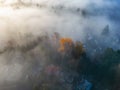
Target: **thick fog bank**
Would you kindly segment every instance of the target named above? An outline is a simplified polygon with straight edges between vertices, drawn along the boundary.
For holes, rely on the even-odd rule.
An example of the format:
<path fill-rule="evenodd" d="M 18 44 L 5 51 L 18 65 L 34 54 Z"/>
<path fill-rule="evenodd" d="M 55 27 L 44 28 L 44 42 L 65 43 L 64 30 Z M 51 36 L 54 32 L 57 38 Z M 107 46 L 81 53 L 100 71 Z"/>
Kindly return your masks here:
<path fill-rule="evenodd" d="M 0 2 L 5 4 L 0 8 L 0 84 L 1 84 L 0 88 L 4 88 L 3 83 L 8 84 L 8 88 L 9 90 L 13 90 L 11 88 L 15 88 L 17 90 L 20 86 L 22 87 L 20 88 L 25 87 L 29 90 L 29 86 L 32 87 L 33 83 L 37 83 L 40 81 L 38 81 L 36 76 L 41 74 L 41 70 L 50 62 L 50 55 L 49 50 L 54 51 L 54 49 L 50 47 L 50 43 L 54 44 L 54 42 L 51 38 L 54 32 L 58 32 L 59 33 L 61 37 L 70 38 L 74 41 L 81 41 L 83 44 L 88 56 L 93 57 L 97 54 L 101 54 L 104 50 L 106 48 L 110 47 L 116 50 L 120 48 L 119 44 L 120 44 L 119 15 L 119 9 L 120 9 L 117 3 L 117 0 L 116 1 L 110 0 L 97 0 L 99 1 L 93 0 L 83 0 L 85 1 L 77 0 L 72 1 L 64 0 L 59 1 L 57 0 L 37 0 L 30 2 L 29 1 L 29 0 L 25 2 L 23 1 L 25 4 L 21 3 L 19 6 L 19 2 L 14 4 L 12 0 L 7 1 L 3 2 L 2 1 Z M 45 42 L 41 40 L 41 37 L 44 37 L 46 34 L 51 39 Z M 27 85 L 22 85 L 24 81 L 24 83 L 30 82 L 29 81 L 29 80 L 34 82 L 31 82 Z M 12 84 L 14 84 L 9 86 L 9 81 Z M 29 3 L 27 2 L 32 3 L 29 5 L 25 3 Z M 14 83 L 18 83 L 15 87 Z M 11 6 L 11 4 L 12 3 L 15 5 Z M 44 46 L 45 50 L 42 49 Z M 19 90 L 23 90 L 25 89 L 21 89 Z"/>

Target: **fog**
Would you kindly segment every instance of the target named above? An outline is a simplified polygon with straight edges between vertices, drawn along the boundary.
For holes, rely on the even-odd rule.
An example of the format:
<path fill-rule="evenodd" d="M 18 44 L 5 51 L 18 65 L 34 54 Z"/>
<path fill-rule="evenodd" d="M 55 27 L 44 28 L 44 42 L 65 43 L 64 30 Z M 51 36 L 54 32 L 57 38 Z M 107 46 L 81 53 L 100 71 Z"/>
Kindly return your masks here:
<path fill-rule="evenodd" d="M 89 57 L 94 57 L 95 53 L 96 54 L 102 53 L 105 48 L 110 47 L 116 50 L 120 48 L 119 43 L 120 45 L 119 24 L 119 20 L 114 19 L 117 17 L 118 19 L 120 14 L 118 10 L 120 9 L 117 3 L 117 0 L 113 1 L 114 0 L 83 0 L 85 1 L 79 0 L 59 0 L 61 1 L 55 0 L 21 0 L 23 2 L 18 2 L 19 0 L 0 0 L 1 4 L 0 9 L 0 54 L 1 52 L 0 59 L 0 81 L 1 85 L 4 83 L 12 83 L 21 82 L 28 79 L 31 74 L 36 71 L 40 72 L 41 68 L 45 66 L 49 60 L 49 56 L 50 55 L 46 56 L 47 51 L 42 51 L 41 49 L 39 50 L 37 46 L 42 44 L 47 48 L 49 48 L 48 44 L 45 41 L 44 45 L 43 43 L 39 38 L 43 37 L 43 36 L 47 35 L 51 38 L 54 32 L 58 32 L 59 33 L 61 37 L 67 37 L 71 38 L 75 41 L 80 41 L 83 43 L 87 53 Z M 35 48 L 26 52 L 22 51 L 22 49 L 24 49 L 30 45 L 36 42 L 40 42 L 35 44 Z M 52 39 L 49 42 L 53 43 Z M 38 63 L 38 67 L 34 67 L 37 65 Z M 33 78 L 36 77 L 33 74 Z M 14 89 L 10 89 L 8 90 L 12 90 Z M 19 90 L 23 90 L 25 89 L 21 89 Z M 115 23 L 118 22 L 118 24 Z M 116 13 L 115 15 L 113 14 Z M 107 33 L 106 31 L 107 28 Z"/>

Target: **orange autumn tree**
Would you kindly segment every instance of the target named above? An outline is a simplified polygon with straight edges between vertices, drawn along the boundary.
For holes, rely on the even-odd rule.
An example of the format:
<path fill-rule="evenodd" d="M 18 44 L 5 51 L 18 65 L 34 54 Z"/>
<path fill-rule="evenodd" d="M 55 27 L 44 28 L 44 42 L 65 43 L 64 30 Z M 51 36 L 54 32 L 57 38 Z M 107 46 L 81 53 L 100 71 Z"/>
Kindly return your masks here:
<path fill-rule="evenodd" d="M 73 45 L 73 40 L 70 38 L 61 38 L 59 42 L 60 44 L 59 52 L 60 51 L 61 52 L 65 52 L 69 50 L 69 49 L 73 47 L 74 43 Z"/>
<path fill-rule="evenodd" d="M 71 53 L 71 55 L 75 58 L 79 58 L 84 52 L 85 54 L 85 51 L 83 47 L 83 44 L 79 41 L 78 41 L 74 43 L 72 39 L 70 38 L 61 38 L 59 42 L 60 46 L 59 51 L 62 52 Z"/>

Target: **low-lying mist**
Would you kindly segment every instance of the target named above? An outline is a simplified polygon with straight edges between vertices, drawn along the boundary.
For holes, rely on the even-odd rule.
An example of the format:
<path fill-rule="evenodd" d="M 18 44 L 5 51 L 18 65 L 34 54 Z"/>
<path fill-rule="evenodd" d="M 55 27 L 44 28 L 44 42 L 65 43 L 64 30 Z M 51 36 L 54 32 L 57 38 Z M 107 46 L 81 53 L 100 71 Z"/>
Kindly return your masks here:
<path fill-rule="evenodd" d="M 0 90 L 34 90 L 30 88 L 35 86 L 33 84 L 41 83 L 42 74 L 46 69 L 44 68 L 51 67 L 55 67 L 53 63 L 57 59 L 61 56 L 58 51 L 59 44 L 59 39 L 57 43 L 54 39 L 54 33 L 59 33 L 60 37 L 67 38 L 71 38 L 74 42 L 78 41 L 82 42 L 84 47 L 87 54 L 90 58 L 94 58 L 94 56 L 100 54 L 107 48 L 112 48 L 116 50 L 120 49 L 120 43 L 119 26 L 116 22 L 120 23 L 114 19 L 111 19 L 112 15 L 115 17 L 113 9 L 119 10 L 119 8 L 115 2 L 108 0 L 105 1 L 101 0 L 95 1 L 97 0 L 87 0 L 81 1 L 76 0 L 72 1 L 64 0 L 58 2 L 54 0 L 50 1 L 44 0 L 39 1 L 35 0 L 33 4 L 37 6 L 31 5 L 26 4 L 27 0 L 23 5 L 19 4 L 11 5 L 12 0 L 8 2 L 6 0 L 5 5 L 0 7 Z M 63 78 L 65 73 L 60 73 L 61 71 L 59 67 L 57 68 L 59 77 Z M 118 14 L 119 11 L 114 11 Z M 117 14 L 116 17 L 120 17 Z"/>

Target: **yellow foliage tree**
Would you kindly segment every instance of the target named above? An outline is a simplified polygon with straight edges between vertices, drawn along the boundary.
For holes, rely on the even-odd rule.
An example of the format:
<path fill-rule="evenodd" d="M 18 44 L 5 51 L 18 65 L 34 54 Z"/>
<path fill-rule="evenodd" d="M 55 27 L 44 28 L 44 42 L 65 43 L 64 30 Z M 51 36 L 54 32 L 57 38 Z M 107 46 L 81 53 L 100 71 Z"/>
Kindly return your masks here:
<path fill-rule="evenodd" d="M 61 52 L 65 52 L 69 50 L 71 49 L 69 48 L 73 48 L 71 47 L 75 44 L 73 44 L 73 40 L 70 38 L 61 38 L 59 42 L 60 44 L 59 52 L 60 51 Z"/>
<path fill-rule="evenodd" d="M 74 43 L 72 39 L 70 38 L 61 38 L 59 42 L 60 44 L 60 46 L 59 51 L 62 52 L 71 53 L 71 55 L 75 58 L 79 58 L 84 52 L 85 54 L 85 50 L 82 43 L 79 41 L 78 41 Z"/>

